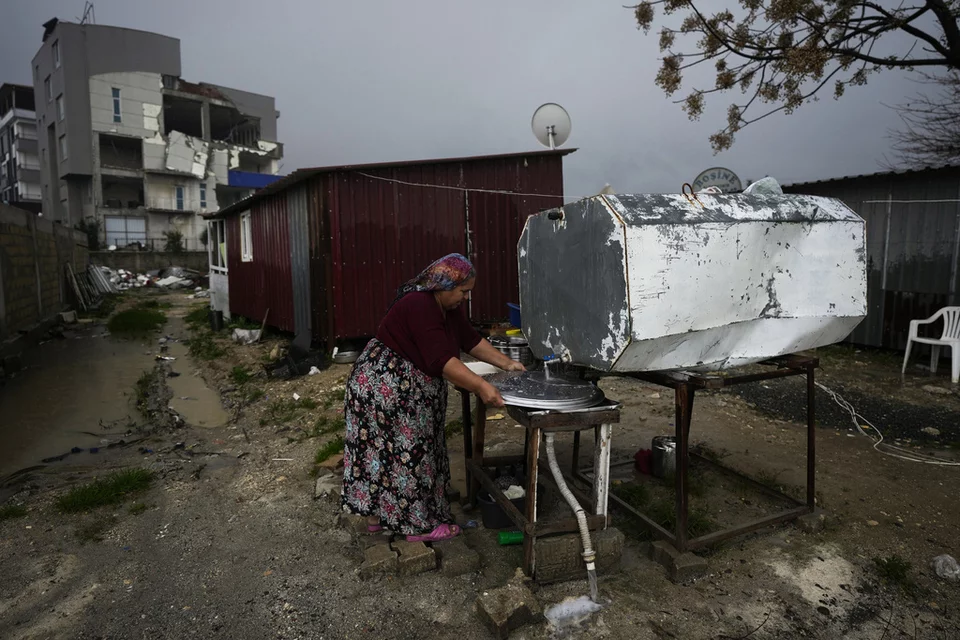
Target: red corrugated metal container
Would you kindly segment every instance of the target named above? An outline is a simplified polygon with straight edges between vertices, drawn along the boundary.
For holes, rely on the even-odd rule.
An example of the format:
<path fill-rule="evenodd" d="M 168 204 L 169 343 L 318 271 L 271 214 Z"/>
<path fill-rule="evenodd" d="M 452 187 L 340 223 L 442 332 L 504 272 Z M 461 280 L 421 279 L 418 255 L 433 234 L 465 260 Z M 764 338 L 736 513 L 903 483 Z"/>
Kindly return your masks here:
<path fill-rule="evenodd" d="M 300 170 L 213 216 L 227 218 L 230 313 L 261 320 L 269 307 L 268 324 L 331 347 L 340 339 L 373 336 L 399 285 L 438 257 L 455 252 L 468 254 L 478 270 L 478 282 L 470 307 L 471 319 L 480 324 L 507 319 L 507 303 L 518 301 L 516 246 L 527 215 L 563 204 L 562 156 L 574 150 L 557 150 L 495 156 Z M 244 263 L 240 254 L 240 216 L 250 214 L 253 240 L 253 260 Z M 308 311 L 297 311 L 294 299 L 310 301 Z"/>

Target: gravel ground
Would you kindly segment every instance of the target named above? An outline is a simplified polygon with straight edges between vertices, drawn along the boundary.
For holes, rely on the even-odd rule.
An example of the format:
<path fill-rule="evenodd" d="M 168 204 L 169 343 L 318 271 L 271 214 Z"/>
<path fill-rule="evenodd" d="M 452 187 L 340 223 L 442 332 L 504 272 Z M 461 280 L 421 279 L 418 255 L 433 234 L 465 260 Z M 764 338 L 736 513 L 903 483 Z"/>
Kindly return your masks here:
<path fill-rule="evenodd" d="M 189 425 L 152 431 L 142 454 L 134 447 L 105 450 L 95 466 L 47 466 L 17 486 L 11 501 L 26 506 L 27 516 L 0 522 L 0 556 L 5 578 L 0 585 L 0 637 L 13 639 L 176 638 L 408 638 L 473 640 L 492 637 L 472 611 L 477 595 L 505 583 L 519 563 L 519 548 L 497 546 L 493 531 L 468 529 L 465 542 L 481 554 L 481 571 L 454 579 L 435 573 L 361 580 L 357 572 L 361 554 L 356 538 L 336 526 L 337 501 L 313 498 L 310 473 L 318 446 L 336 434 L 315 435 L 314 428 L 337 420 L 335 396 L 349 368 L 334 366 L 318 375 L 283 381 L 268 380 L 257 373 L 279 339 L 243 348 L 218 339 L 226 353 L 212 361 L 174 363 L 197 369 L 231 416 L 227 425 L 208 429 Z M 600 592 L 613 601 L 603 612 L 564 637 L 626 639 L 810 638 L 864 640 L 960 638 L 960 585 L 940 579 L 930 570 L 930 559 L 944 552 L 958 556 L 960 474 L 956 469 L 906 463 L 874 452 L 867 440 L 837 431 L 819 439 L 818 492 L 829 516 L 826 531 L 809 535 L 787 525 L 740 537 L 707 552 L 710 575 L 692 584 L 672 584 L 661 567 L 646 559 L 643 541 L 630 539 L 619 572 L 600 576 Z M 767 472 L 787 484 L 802 484 L 804 460 L 786 452 L 803 449 L 803 429 L 786 410 L 801 396 L 779 386 L 777 396 L 765 389 L 754 401 L 764 412 L 729 394 L 702 394 L 694 413 L 693 439 L 725 453 L 724 462 L 751 473 Z M 631 380 L 611 380 L 603 386 L 625 406 L 614 436 L 615 458 L 630 456 L 669 424 L 673 402 L 671 394 Z M 148 506 L 143 513 L 130 512 L 132 502 L 82 515 L 60 514 L 53 504 L 68 488 L 114 468 L 143 466 L 157 473 L 153 488 L 135 500 Z M 508 418 L 490 424 L 486 449 L 494 455 L 522 447 L 522 432 Z M 850 382 L 843 391 L 868 416 L 901 409 L 892 398 L 862 399 L 863 388 Z M 545 606 L 586 593 L 586 580 L 540 587 L 536 595 Z M 875 560 L 893 556 L 907 563 L 905 581 L 890 582 L 877 573 Z M 522 628 L 510 637 L 530 640 L 562 637 L 541 623 Z M 455 483 L 462 483 L 462 443 L 455 437 L 449 442 Z M 747 494 L 732 493 L 707 506 L 720 518 Z M 171 317 L 183 316 L 189 303 L 171 293 Z M 824 425 L 846 428 L 820 401 Z M 311 408 L 288 408 L 293 392 L 312 401 Z M 176 340 L 190 337 L 175 319 L 168 329 Z M 245 366 L 255 377 L 237 384 L 235 366 Z M 952 408 L 953 398 L 932 396 L 929 404 Z M 936 427 L 955 438 L 956 422 Z M 925 397 L 921 389 L 910 388 L 909 402 Z M 839 388 L 830 367 L 824 380 Z M 457 417 L 458 402 L 451 402 L 450 418 Z M 767 414 L 763 402 L 784 413 Z M 618 515 L 616 525 L 632 530 Z"/>

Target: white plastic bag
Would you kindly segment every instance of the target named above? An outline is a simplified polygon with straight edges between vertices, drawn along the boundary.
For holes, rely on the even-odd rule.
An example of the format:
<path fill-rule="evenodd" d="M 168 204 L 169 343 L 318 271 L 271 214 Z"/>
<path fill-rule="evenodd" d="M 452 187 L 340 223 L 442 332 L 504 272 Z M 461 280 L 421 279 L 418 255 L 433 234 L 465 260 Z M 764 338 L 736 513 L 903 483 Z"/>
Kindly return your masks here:
<path fill-rule="evenodd" d="M 745 194 L 768 195 L 783 195 L 783 191 L 777 180 L 771 177 L 765 177 L 749 185 L 743 192 Z"/>
<path fill-rule="evenodd" d="M 935 557 L 931 563 L 938 577 L 955 581 L 960 579 L 960 566 L 952 556 L 946 554 Z"/>

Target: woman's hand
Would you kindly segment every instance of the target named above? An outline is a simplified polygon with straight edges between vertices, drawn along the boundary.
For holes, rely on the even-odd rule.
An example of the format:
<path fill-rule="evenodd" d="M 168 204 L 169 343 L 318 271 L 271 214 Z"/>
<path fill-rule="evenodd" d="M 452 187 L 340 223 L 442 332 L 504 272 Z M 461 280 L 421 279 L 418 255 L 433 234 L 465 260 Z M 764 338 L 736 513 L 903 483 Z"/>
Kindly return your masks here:
<path fill-rule="evenodd" d="M 504 406 L 505 403 L 499 391 L 492 385 L 485 380 L 477 392 L 477 394 L 480 399 L 486 406 L 499 408 Z"/>
<path fill-rule="evenodd" d="M 506 371 L 514 371 L 521 372 L 526 371 L 525 366 L 521 363 L 517 361 L 511 359 L 506 362 L 501 368 Z"/>

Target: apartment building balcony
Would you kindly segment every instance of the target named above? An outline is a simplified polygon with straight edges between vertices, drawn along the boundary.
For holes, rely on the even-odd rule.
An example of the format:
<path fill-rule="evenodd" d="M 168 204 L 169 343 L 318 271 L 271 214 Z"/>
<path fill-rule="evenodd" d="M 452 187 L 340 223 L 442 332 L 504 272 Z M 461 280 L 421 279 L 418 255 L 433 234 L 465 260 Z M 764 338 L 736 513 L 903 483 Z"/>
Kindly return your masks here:
<path fill-rule="evenodd" d="M 36 136 L 31 137 L 17 136 L 15 139 L 15 148 L 19 151 L 34 154 L 39 154 L 39 145 Z"/>
<path fill-rule="evenodd" d="M 177 198 L 157 197 L 148 197 L 146 203 L 146 208 L 152 212 L 177 214 L 194 213 L 199 213 L 201 209 L 199 200 Z"/>

